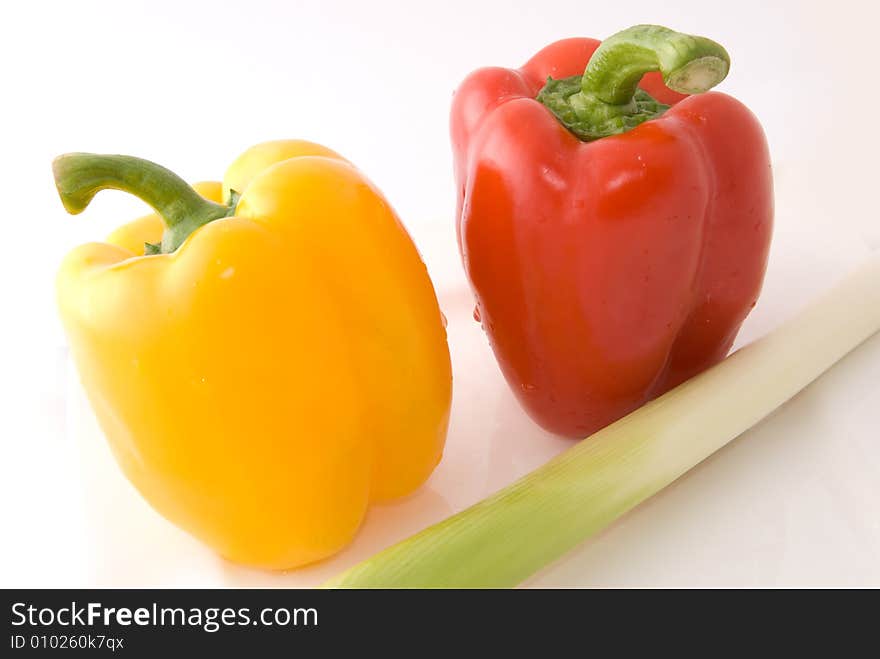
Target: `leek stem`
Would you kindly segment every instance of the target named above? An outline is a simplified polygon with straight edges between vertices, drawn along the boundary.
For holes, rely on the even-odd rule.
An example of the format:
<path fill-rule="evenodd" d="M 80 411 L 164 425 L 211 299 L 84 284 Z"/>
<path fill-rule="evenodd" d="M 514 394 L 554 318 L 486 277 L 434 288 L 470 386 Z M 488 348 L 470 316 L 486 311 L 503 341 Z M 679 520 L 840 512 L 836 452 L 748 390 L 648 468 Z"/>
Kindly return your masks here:
<path fill-rule="evenodd" d="M 880 328 L 880 254 L 769 335 L 735 352 L 724 361 L 600 431 L 494 495 L 358 564 L 324 585 L 331 587 L 512 587 L 555 560 L 670 483 L 778 408 Z"/>

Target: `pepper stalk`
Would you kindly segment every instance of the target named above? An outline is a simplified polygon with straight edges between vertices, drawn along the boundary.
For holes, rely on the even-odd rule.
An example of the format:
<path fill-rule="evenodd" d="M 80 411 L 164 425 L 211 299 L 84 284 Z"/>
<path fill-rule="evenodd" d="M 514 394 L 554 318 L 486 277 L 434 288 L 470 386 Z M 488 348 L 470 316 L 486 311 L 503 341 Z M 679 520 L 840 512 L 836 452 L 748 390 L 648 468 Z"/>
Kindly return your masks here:
<path fill-rule="evenodd" d="M 228 204 L 221 204 L 205 199 L 181 178 L 166 168 L 147 160 L 130 156 L 83 153 L 69 153 L 58 157 L 53 163 L 53 173 L 59 195 L 66 210 L 72 214 L 79 214 L 86 208 L 96 194 L 103 189 L 115 189 L 135 195 L 151 206 L 162 218 L 167 227 L 160 244 L 145 243 L 145 254 L 171 253 L 175 251 L 191 233 L 208 222 L 234 215 L 238 197 L 233 190 Z"/>
<path fill-rule="evenodd" d="M 729 71 L 730 57 L 721 45 L 704 37 L 683 34 L 658 25 L 638 25 L 617 33 L 604 41 L 593 54 L 583 75 L 556 80 L 550 78 L 535 99 L 549 108 L 563 124 L 580 139 L 588 141 L 625 132 L 648 120 L 661 116 L 670 107 L 657 101 L 645 91 L 637 88 L 641 79 L 647 72 L 660 71 L 667 87 L 680 93 L 691 94 L 704 93 L 722 81 Z"/>

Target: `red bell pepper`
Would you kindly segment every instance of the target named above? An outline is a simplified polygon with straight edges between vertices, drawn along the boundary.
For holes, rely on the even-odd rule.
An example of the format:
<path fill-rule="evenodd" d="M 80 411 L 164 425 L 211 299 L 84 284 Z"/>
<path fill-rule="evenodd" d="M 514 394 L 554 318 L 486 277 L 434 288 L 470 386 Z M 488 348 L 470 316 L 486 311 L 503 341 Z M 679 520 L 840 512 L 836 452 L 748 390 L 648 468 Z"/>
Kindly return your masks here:
<path fill-rule="evenodd" d="M 476 299 L 475 318 L 482 321 L 503 373 L 527 412 L 544 428 L 562 435 L 582 438 L 715 363 L 727 354 L 745 317 L 757 301 L 765 271 L 772 228 L 773 204 L 769 152 L 760 124 L 745 106 L 725 94 L 706 91 L 726 76 L 730 60 L 720 44 L 653 26 L 636 26 L 601 42 L 583 38 L 561 40 L 540 51 L 520 69 L 486 68 L 474 72 L 460 85 L 453 102 L 451 128 L 458 193 L 457 226 L 462 259 Z"/>

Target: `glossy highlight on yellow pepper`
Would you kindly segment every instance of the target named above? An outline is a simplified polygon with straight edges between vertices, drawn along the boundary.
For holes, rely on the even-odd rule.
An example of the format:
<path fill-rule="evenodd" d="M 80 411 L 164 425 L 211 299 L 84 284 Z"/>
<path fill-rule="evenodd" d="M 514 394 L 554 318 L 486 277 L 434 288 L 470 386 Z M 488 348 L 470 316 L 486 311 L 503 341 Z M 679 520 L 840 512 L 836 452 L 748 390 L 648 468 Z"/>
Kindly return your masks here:
<path fill-rule="evenodd" d="M 109 187 L 135 192 L 159 212 L 123 226 L 105 242 L 80 245 L 65 258 L 57 279 L 59 309 L 82 382 L 114 455 L 127 477 L 157 511 L 232 561 L 273 569 L 291 568 L 329 557 L 352 540 L 370 503 L 407 495 L 422 484 L 442 458 L 451 399 L 451 368 L 443 321 L 428 273 L 410 237 L 381 193 L 352 165 L 331 150 L 302 140 L 258 144 L 231 165 L 222 183 L 198 184 L 199 195 L 158 165 L 124 157 L 71 154 L 55 160 L 56 183 L 67 210 L 79 213 L 98 190 Z"/>

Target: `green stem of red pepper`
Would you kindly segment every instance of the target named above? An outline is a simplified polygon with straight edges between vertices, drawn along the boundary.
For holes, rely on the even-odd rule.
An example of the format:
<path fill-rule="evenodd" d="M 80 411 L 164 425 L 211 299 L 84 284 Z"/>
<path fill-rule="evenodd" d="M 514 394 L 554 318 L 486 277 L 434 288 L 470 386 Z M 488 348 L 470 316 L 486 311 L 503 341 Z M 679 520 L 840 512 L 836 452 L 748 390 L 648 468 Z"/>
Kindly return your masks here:
<path fill-rule="evenodd" d="M 686 94 L 704 93 L 726 78 L 730 62 L 728 54 L 722 46 L 706 38 L 679 33 L 661 26 L 639 25 L 620 32 L 605 40 L 594 53 L 583 75 L 557 80 L 550 78 L 536 99 L 549 108 L 566 127 L 582 140 L 588 141 L 625 132 L 645 121 L 659 116 L 669 107 L 658 102 L 637 86 L 643 75 L 650 71 L 660 71 L 668 88 Z"/>
<path fill-rule="evenodd" d="M 163 219 L 167 227 L 160 245 L 146 244 L 145 254 L 170 253 L 177 249 L 189 235 L 199 227 L 213 220 L 230 216 L 235 212 L 236 194 L 227 206 L 203 198 L 186 182 L 168 169 L 150 161 L 129 156 L 80 153 L 71 153 L 57 157 L 53 163 L 53 172 L 57 189 L 66 210 L 72 214 L 78 214 L 86 208 L 96 193 L 104 189 L 115 189 L 133 194 L 149 204 Z"/>

